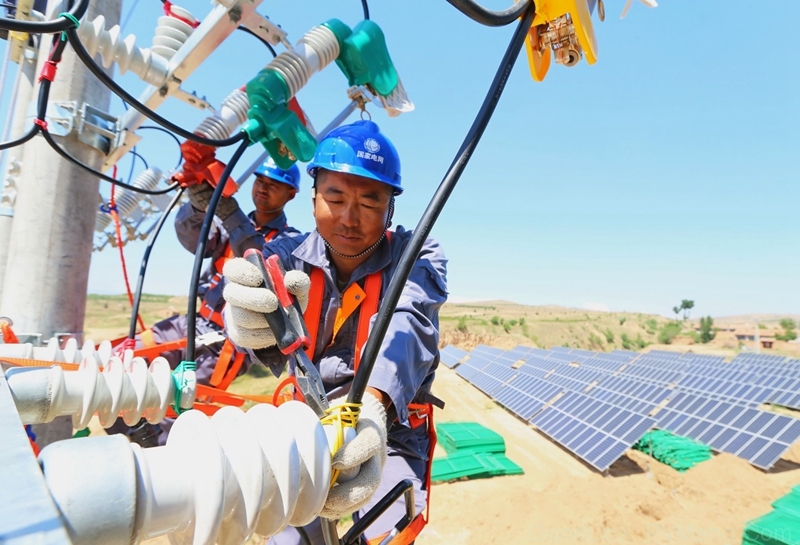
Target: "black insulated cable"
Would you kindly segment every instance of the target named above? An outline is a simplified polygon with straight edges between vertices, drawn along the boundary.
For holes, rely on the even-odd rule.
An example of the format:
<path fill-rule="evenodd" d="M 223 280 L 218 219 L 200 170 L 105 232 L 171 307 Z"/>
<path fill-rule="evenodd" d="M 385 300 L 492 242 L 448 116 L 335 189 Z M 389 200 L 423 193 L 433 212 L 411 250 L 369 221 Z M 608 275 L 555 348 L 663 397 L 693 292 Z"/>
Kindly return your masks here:
<path fill-rule="evenodd" d="M 55 20 L 42 22 L 26 21 L 4 18 L 0 18 L 0 29 L 10 31 L 37 34 L 50 34 L 76 28 L 75 22 L 71 19 L 62 15 Z M 90 0 L 80 0 L 67 12 L 78 21 L 84 16 L 89 6 Z"/>
<path fill-rule="evenodd" d="M 248 28 L 240 25 L 237 29 L 246 33 L 254 37 L 259 40 L 262 44 L 266 46 L 272 55 L 274 59 L 276 57 L 276 53 L 272 45 L 262 37 Z"/>
<path fill-rule="evenodd" d="M 173 197 L 156 224 L 152 233 L 148 240 L 146 248 L 142 258 L 132 307 L 132 311 L 128 339 L 135 339 L 137 322 L 143 290 L 143 285 L 152 249 L 167 218 L 173 209 L 180 200 L 185 190 L 182 187 Z"/>
<path fill-rule="evenodd" d="M 181 143 L 179 139 L 171 132 L 161 127 L 157 126 L 152 126 L 148 125 L 138 127 L 137 131 L 140 130 L 154 130 L 162 132 L 168 135 L 175 141 L 178 146 L 179 158 L 175 168 L 177 169 L 183 161 L 183 156 L 181 148 L 180 150 Z"/>
<path fill-rule="evenodd" d="M 80 40 L 76 29 L 72 28 L 66 31 L 70 42 L 76 54 L 92 73 L 107 87 L 132 107 L 143 115 L 165 128 L 188 140 L 214 147 L 224 147 L 232 145 L 245 138 L 245 134 L 242 130 L 235 135 L 225 139 L 219 140 L 206 138 L 189 131 L 167 120 L 141 103 L 113 80 L 93 59 Z"/>
<path fill-rule="evenodd" d="M 471 157 L 494 112 L 516 60 L 522 48 L 535 13 L 534 5 L 529 5 L 514 33 L 482 105 L 453 162 L 448 170 L 415 229 L 392 277 L 363 351 L 363 355 L 348 396 L 348 403 L 360 403 L 376 360 L 401 294 L 425 241 Z"/>
<path fill-rule="evenodd" d="M 3 150 L 21 145 L 25 143 L 31 139 L 39 132 L 39 128 L 37 125 L 33 125 L 29 131 L 18 139 L 2 143 L 0 143 L 0 150 Z"/>
<path fill-rule="evenodd" d="M 473 0 L 448 0 L 446 1 L 473 20 L 486 26 L 505 26 L 522 16 L 529 7 L 534 6 L 533 0 L 523 0 L 504 10 L 500 11 L 492 11 L 482 6 Z"/>
<path fill-rule="evenodd" d="M 208 205 L 201 228 L 192 272 L 187 312 L 187 340 L 185 361 L 194 362 L 195 356 L 197 301 L 199 283 L 208 240 L 218 204 L 221 200 L 226 181 L 230 176 L 233 169 L 249 146 L 249 139 L 245 138 L 234 153 L 219 179 Z"/>
<path fill-rule="evenodd" d="M 363 14 L 363 18 L 366 20 L 370 20 L 370 15 L 369 11 L 368 0 L 361 0 Z"/>
<path fill-rule="evenodd" d="M 156 190 L 149 190 L 137 187 L 123 182 L 98 171 L 80 161 L 71 155 L 58 144 L 47 130 L 41 129 L 41 133 L 52 149 L 62 157 L 71 163 L 96 176 L 102 180 L 123 188 L 142 194 L 151 195 L 159 195 L 168 193 L 178 188 L 179 184 L 177 182 L 165 188 Z"/>

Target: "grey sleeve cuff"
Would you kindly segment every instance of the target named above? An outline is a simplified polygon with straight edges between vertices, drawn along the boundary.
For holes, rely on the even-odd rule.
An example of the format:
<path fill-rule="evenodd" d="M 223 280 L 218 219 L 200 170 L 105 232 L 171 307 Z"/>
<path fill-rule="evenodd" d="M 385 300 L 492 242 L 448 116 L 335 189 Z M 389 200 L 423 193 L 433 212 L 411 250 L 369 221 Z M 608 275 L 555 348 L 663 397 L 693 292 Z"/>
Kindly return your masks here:
<path fill-rule="evenodd" d="M 264 239 L 256 230 L 252 223 L 245 213 L 239 208 L 222 222 L 224 228 L 228 235 L 232 250 L 236 256 L 241 257 L 247 249 L 253 248 L 261 250 L 264 244 Z"/>
<path fill-rule="evenodd" d="M 410 402 L 404 394 L 404 388 L 396 374 L 386 369 L 382 369 L 376 363 L 367 385 L 387 394 L 392 401 L 393 410 L 388 413 L 395 413 L 400 424 L 408 426 L 408 403 Z"/>

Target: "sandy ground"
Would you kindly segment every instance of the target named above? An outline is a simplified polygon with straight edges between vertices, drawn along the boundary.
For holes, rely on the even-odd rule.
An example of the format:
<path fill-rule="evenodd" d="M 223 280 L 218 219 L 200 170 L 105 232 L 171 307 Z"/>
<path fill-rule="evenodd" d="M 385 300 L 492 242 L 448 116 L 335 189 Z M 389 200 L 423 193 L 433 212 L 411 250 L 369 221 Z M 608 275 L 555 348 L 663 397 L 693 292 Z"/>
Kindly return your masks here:
<path fill-rule="evenodd" d="M 800 483 L 800 444 L 795 444 L 771 472 L 766 473 L 731 455 L 719 455 L 682 474 L 636 451 L 631 451 L 611 467 L 608 477 L 601 475 L 504 409 L 462 379 L 453 371 L 444 368 L 438 371 L 433 392 L 447 402 L 446 409 L 437 413 L 438 421 L 476 421 L 500 433 L 506 440 L 507 456 L 525 469 L 525 475 L 438 484 L 432 487 L 431 521 L 418 540 L 421 545 L 513 543 L 574 544 L 639 544 L 727 545 L 740 543 L 745 522 L 771 511 L 770 503 Z"/>

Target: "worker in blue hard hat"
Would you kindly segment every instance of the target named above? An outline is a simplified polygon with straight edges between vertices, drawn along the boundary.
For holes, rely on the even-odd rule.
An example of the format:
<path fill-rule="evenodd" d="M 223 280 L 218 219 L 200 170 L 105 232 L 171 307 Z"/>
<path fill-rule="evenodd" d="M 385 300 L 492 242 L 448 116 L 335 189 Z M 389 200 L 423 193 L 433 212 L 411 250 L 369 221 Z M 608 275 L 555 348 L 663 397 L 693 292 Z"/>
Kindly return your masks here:
<path fill-rule="evenodd" d="M 312 199 L 316 230 L 291 240 L 274 240 L 263 247 L 264 256 L 278 254 L 286 270 L 285 283 L 301 304 L 312 344 L 307 352 L 319 371 L 329 398 L 335 406 L 350 389 L 372 321 L 412 233 L 400 227 L 390 232 L 395 198 L 402 193 L 400 162 L 396 149 L 373 121 L 361 121 L 333 130 L 320 143 L 307 170 L 314 180 Z M 428 424 L 432 404 L 443 406 L 430 392 L 439 358 L 438 310 L 446 299 L 446 260 L 438 243 L 428 238 L 420 252 L 394 312 L 365 393 L 355 438 L 335 454 L 332 466 L 345 472 L 358 469 L 358 476 L 348 481 L 341 480 L 332 488 L 320 516 L 334 520 L 353 513 L 355 520 L 404 478 L 414 482 L 416 521 L 413 528 L 418 532 L 422 525 L 433 440 Z M 272 294 L 253 283 L 259 276 L 254 266 L 243 259 L 234 259 L 225 264 L 225 320 L 230 339 L 279 375 L 285 363 L 262 313 L 271 311 Z M 272 543 L 323 543 L 319 520 L 299 529 L 289 527 L 272 538 Z M 365 536 L 371 540 L 390 531 L 406 512 L 401 499 L 373 524 Z M 289 373 L 295 372 L 290 360 Z"/>
<path fill-rule="evenodd" d="M 296 196 L 299 189 L 301 174 L 296 164 L 287 170 L 279 168 L 270 157 L 256 169 L 251 196 L 256 209 L 248 214 L 243 213 L 235 197 L 223 197 L 217 206 L 215 222 L 206 250 L 206 257 L 211 259 L 210 267 L 201 276 L 198 294 L 202 300 L 196 321 L 197 343 L 195 358 L 198 383 L 226 389 L 235 377 L 247 370 L 246 353 L 236 350 L 224 334 L 224 325 L 221 312 L 224 305 L 221 282 L 223 265 L 227 260 L 243 254 L 249 247 L 260 247 L 267 241 L 300 235 L 299 231 L 289 226 L 284 211 L 285 205 Z M 175 221 L 176 233 L 181 244 L 189 251 L 195 253 L 204 216 L 213 192 L 213 187 L 204 182 L 188 188 L 189 201 L 180 208 Z M 185 340 L 189 326 L 186 315 L 177 315 L 157 323 L 151 328 L 137 335 L 137 348 L 147 348 Z M 166 440 L 167 432 L 173 421 L 168 419 L 155 428 L 143 421 L 133 430 L 124 430 L 132 440 L 151 445 L 156 438 L 162 444 Z M 161 352 L 174 369 L 184 359 L 185 349 L 180 348 Z M 111 432 L 123 430 L 119 421 Z"/>

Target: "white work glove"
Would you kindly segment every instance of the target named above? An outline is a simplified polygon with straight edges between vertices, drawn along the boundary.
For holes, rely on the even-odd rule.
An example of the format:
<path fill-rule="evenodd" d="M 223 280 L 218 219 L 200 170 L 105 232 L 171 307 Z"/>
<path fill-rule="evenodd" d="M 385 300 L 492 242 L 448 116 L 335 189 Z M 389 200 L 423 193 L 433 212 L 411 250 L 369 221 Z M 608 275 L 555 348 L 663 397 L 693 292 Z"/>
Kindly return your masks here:
<path fill-rule="evenodd" d="M 222 269 L 227 283 L 222 294 L 227 303 L 223 311 L 228 336 L 233 343 L 242 348 L 257 349 L 267 348 L 276 344 L 276 340 L 263 314 L 275 311 L 278 307 L 277 297 L 272 291 L 264 287 L 258 287 L 262 282 L 262 276 L 256 267 L 243 258 L 234 258 L 227 261 Z M 291 270 L 286 272 L 284 279 L 287 291 L 296 297 L 304 312 L 307 305 L 310 282 L 309 276 L 299 270 Z"/>
<path fill-rule="evenodd" d="M 332 468 L 345 471 L 360 467 L 357 476 L 348 481 L 338 482 L 331 488 L 320 516 L 327 519 L 335 520 L 351 514 L 366 505 L 377 490 L 381 480 L 382 471 L 387 457 L 387 430 L 385 409 L 379 400 L 369 393 L 364 393 L 359 419 L 356 428 L 356 437 L 342 447 L 333 457 Z M 345 398 L 333 402 L 332 405 L 343 402 Z"/>

